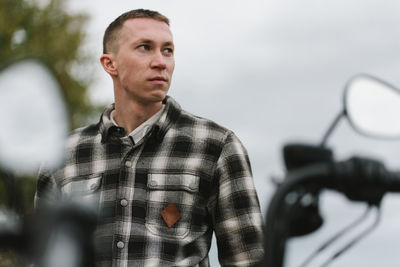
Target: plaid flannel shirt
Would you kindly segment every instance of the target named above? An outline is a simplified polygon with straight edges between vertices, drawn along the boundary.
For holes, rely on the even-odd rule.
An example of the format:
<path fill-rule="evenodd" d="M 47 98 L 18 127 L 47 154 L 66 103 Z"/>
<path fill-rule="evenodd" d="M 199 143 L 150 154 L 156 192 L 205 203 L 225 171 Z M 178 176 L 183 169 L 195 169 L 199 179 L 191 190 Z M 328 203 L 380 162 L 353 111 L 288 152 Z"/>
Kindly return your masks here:
<path fill-rule="evenodd" d="M 53 203 L 59 199 L 75 194 L 94 200 L 99 210 L 99 221 L 94 235 L 96 262 L 97 266 L 209 266 L 209 253 L 213 231 L 216 235 L 219 261 L 222 266 L 255 266 L 263 257 L 262 229 L 263 221 L 256 192 L 254 186 L 247 152 L 238 139 L 232 132 L 208 120 L 194 116 L 184 111 L 180 107 L 170 96 L 163 102 L 167 105 L 160 119 L 140 142 L 134 144 L 123 129 L 114 125 L 109 117 L 114 106 L 108 107 L 102 115 L 99 123 L 75 130 L 70 136 L 67 143 L 67 156 L 65 164 L 62 168 L 52 173 L 41 169 L 39 175 L 35 203 L 37 207 Z M 168 214 L 165 220 L 162 213 Z"/>

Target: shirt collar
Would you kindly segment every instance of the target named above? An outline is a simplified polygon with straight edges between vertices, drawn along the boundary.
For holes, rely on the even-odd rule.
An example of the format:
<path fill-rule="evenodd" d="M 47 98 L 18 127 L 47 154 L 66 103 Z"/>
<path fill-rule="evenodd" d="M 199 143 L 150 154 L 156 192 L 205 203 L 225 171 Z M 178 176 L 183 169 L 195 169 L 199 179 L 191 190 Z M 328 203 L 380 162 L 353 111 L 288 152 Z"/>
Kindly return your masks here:
<path fill-rule="evenodd" d="M 157 141 L 161 142 L 164 136 L 168 130 L 178 119 L 182 111 L 180 106 L 172 97 L 168 96 L 163 100 L 164 107 L 162 111 L 158 114 L 159 117 L 154 119 L 154 121 L 148 128 L 144 135 L 151 132 L 151 134 Z M 125 129 L 114 124 L 111 115 L 112 111 L 115 109 L 115 105 L 111 103 L 105 110 L 101 116 L 99 124 L 99 127 L 102 138 L 102 143 L 113 140 L 117 139 L 118 140 L 123 137 L 127 135 Z M 155 116 L 153 114 L 152 118 Z"/>
<path fill-rule="evenodd" d="M 134 143 L 138 143 L 148 132 L 151 128 L 160 118 L 165 108 L 165 107 L 164 103 L 162 107 L 160 110 L 147 120 L 141 124 L 130 133 L 129 136 L 131 136 L 134 142 Z M 110 118 L 113 123 L 116 127 L 119 127 L 117 123 L 115 122 L 114 117 L 115 110 L 112 110 L 110 114 Z"/>

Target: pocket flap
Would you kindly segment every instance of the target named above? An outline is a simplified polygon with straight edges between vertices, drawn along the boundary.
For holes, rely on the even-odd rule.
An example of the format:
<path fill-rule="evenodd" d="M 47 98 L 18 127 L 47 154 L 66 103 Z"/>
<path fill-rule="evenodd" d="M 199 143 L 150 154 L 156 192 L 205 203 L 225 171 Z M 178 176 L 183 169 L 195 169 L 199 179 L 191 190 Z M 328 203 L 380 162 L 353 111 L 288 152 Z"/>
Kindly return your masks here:
<path fill-rule="evenodd" d="M 183 190 L 191 192 L 198 192 L 199 186 L 199 177 L 195 175 L 191 174 L 176 174 L 154 173 L 149 174 L 148 185 L 149 188 L 155 190 Z"/>
<path fill-rule="evenodd" d="M 82 194 L 80 195 L 90 194 L 96 191 L 100 188 L 102 178 L 102 174 L 95 174 L 97 175 L 92 175 L 85 177 L 80 178 L 82 179 L 77 179 L 68 183 L 67 183 L 61 187 L 61 191 L 66 194 Z"/>

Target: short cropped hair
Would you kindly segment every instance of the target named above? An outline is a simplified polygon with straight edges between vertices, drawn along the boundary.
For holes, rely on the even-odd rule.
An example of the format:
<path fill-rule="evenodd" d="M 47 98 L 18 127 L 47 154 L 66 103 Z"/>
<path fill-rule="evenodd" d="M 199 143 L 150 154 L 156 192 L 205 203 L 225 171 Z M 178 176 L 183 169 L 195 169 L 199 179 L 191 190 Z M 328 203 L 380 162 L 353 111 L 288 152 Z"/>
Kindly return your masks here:
<path fill-rule="evenodd" d="M 169 27 L 169 19 L 163 15 L 156 11 L 149 10 L 143 9 L 136 9 L 124 13 L 115 19 L 107 28 L 104 34 L 103 41 L 103 52 L 104 54 L 112 51 L 116 41 L 119 39 L 119 33 L 125 21 L 130 19 L 139 18 L 149 18 L 163 22 L 165 22 Z"/>

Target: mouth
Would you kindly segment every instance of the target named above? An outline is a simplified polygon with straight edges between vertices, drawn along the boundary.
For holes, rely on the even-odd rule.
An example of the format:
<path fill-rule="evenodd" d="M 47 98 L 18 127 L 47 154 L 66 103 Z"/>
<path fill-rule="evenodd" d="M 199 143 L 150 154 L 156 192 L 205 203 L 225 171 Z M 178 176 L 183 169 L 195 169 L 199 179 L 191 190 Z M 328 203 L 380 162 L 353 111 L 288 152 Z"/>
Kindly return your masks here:
<path fill-rule="evenodd" d="M 149 81 L 159 83 L 163 83 L 168 81 L 165 77 L 159 76 L 155 76 L 157 77 L 153 77 L 149 79 Z"/>

